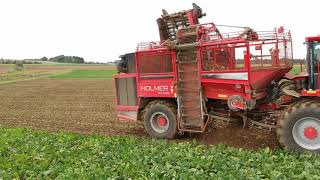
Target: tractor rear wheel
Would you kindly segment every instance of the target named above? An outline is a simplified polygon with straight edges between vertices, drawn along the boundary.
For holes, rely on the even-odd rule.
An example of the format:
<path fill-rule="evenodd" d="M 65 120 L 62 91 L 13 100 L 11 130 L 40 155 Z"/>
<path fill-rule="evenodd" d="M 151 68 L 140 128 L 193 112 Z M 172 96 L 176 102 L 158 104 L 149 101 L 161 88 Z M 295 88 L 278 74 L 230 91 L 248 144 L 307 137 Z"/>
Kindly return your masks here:
<path fill-rule="evenodd" d="M 277 127 L 277 133 L 278 139 L 280 143 L 286 150 L 296 152 L 305 152 L 320 153 L 320 102 L 312 100 L 303 100 L 290 106 L 280 119 L 278 120 Z"/>
<path fill-rule="evenodd" d="M 177 119 L 177 107 L 172 104 L 168 102 L 164 101 L 154 101 L 150 103 L 149 103 L 145 109 L 144 118 L 144 124 L 145 128 L 150 136 L 156 138 L 174 139 L 178 132 Z"/>

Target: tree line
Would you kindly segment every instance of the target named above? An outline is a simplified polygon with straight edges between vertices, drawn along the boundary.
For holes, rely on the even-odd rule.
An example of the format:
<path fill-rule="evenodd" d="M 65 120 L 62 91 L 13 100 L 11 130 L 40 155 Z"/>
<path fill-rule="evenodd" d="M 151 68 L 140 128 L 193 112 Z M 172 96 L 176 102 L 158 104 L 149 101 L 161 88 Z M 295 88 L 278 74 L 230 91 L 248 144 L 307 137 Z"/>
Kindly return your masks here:
<path fill-rule="evenodd" d="M 15 59 L 5 59 L 1 58 L 0 60 L 0 64 L 16 64 L 16 62 L 18 62 L 24 64 L 42 64 L 42 62 L 49 62 L 66 63 L 70 63 L 81 64 L 86 63 L 84 60 L 84 58 L 76 56 L 69 56 L 62 55 L 58 56 L 50 58 L 44 57 L 37 59 L 36 58 L 32 59 L 17 60 Z M 92 63 L 91 61 L 90 63 Z"/>
<path fill-rule="evenodd" d="M 38 60 L 43 61 L 48 61 L 52 62 L 65 63 L 75 63 L 80 64 L 85 63 L 84 58 L 76 56 L 69 56 L 62 55 L 54 57 L 48 59 L 47 57 L 44 57 Z"/>
<path fill-rule="evenodd" d="M 20 60 L 6 59 L 2 59 L 1 57 L 0 62 L 0 64 L 41 64 L 41 62 L 34 61 L 24 60 Z"/>
<path fill-rule="evenodd" d="M 86 64 L 106 64 L 101 62 L 85 61 L 84 58 L 76 56 L 67 56 L 61 55 L 59 56 L 53 57 L 51 58 L 43 57 L 38 60 L 41 61 L 45 61 L 43 62 L 47 61 L 52 62 L 65 63 L 69 63 Z"/>

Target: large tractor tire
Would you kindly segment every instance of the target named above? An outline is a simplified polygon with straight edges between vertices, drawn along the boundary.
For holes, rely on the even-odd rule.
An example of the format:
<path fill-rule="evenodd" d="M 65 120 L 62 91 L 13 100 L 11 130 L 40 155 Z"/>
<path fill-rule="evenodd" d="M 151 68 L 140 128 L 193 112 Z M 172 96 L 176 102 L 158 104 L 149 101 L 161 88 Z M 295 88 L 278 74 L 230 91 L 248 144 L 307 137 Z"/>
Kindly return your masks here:
<path fill-rule="evenodd" d="M 144 120 L 144 125 L 146 130 L 151 137 L 158 138 L 171 139 L 175 138 L 178 132 L 177 114 L 177 110 L 176 106 L 168 102 L 164 101 L 154 101 L 150 103 L 149 103 L 145 109 L 144 116 L 143 114 Z"/>
<path fill-rule="evenodd" d="M 320 153 L 320 102 L 313 100 L 303 100 L 289 106 L 283 115 L 278 121 L 277 126 L 277 133 L 278 139 L 280 143 L 286 150 L 294 152 L 303 152 Z"/>

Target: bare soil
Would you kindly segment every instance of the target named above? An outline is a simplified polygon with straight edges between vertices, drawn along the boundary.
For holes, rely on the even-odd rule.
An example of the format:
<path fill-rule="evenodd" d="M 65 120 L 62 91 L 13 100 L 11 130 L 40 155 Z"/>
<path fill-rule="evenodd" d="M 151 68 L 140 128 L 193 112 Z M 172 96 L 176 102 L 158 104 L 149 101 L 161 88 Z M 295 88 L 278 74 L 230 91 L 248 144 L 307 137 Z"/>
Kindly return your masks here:
<path fill-rule="evenodd" d="M 9 69 L 12 69 L 12 66 L 6 65 L 0 65 L 0 74 L 2 73 L 6 73 L 11 70 Z"/>
<path fill-rule="evenodd" d="M 275 132 L 271 132 L 263 130 L 257 129 L 251 129 L 247 128 L 243 129 L 242 124 L 230 124 L 224 128 L 219 128 L 209 129 L 209 131 L 202 135 L 198 136 L 198 139 L 202 142 L 206 144 L 223 144 L 238 148 L 253 149 L 265 148 L 268 147 L 272 149 L 279 148 L 280 146 L 277 139 Z"/>
<path fill-rule="evenodd" d="M 72 132 L 87 134 L 114 135 L 131 135 L 141 137 L 148 137 L 141 123 L 131 122 L 121 122 L 117 120 L 115 112 L 114 91 L 112 79 L 101 80 L 61 79 L 40 79 L 38 80 L 0 85 L 0 124 L 5 126 L 14 127 L 25 127 L 42 130 Z M 235 124 L 227 127 L 218 129 L 210 128 L 208 132 L 202 134 L 180 137 L 182 141 L 194 139 L 206 144 L 218 144 L 223 143 L 235 147 L 240 147 L 248 149 L 254 149 L 266 147 L 277 148 L 278 144 L 274 133 L 270 133 L 254 130 L 242 129 L 241 125 Z"/>
<path fill-rule="evenodd" d="M 114 100 L 112 80 L 74 80 L 54 79 L 46 80 L 41 80 L 29 81 L 3 85 L 0 86 L 0 120 L 1 124 L 12 126 L 23 127 L 56 131 L 63 131 L 100 134 L 110 135 L 114 134 L 119 135 L 126 135 L 135 134 L 141 131 L 142 128 L 133 123 L 120 122 L 116 120 L 116 115 L 114 111 Z"/>

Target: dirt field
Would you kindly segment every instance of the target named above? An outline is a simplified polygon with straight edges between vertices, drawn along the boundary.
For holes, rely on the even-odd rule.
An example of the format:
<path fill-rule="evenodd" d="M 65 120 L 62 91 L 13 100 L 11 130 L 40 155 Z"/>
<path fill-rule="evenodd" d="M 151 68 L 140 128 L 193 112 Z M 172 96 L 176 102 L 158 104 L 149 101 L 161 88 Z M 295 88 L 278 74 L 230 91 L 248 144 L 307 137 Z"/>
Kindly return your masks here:
<path fill-rule="evenodd" d="M 5 73 L 9 71 L 11 68 L 12 70 L 12 66 L 8 65 L 0 65 L 0 73 Z"/>
<path fill-rule="evenodd" d="M 86 133 L 111 134 L 133 134 L 138 126 L 127 123 L 117 122 L 114 114 L 113 91 L 111 80 L 75 80 L 52 79 L 48 80 L 37 80 L 4 85 L 0 85 L 0 108 L 1 106 L 0 115 L 1 123 L 12 126 L 27 127 L 57 131 L 66 131 Z"/>
<path fill-rule="evenodd" d="M 102 80 L 60 79 L 43 79 L 39 80 L 0 85 L 0 124 L 12 127 L 29 127 L 35 129 L 54 131 L 63 131 L 89 134 L 112 135 L 132 135 L 142 137 L 148 137 L 141 123 L 137 123 L 121 122 L 117 121 L 114 110 L 114 100 L 113 83 L 112 79 Z M 186 135 L 179 140 L 189 140 L 195 138 L 204 143 L 209 144 L 217 144 L 221 143 L 236 147 L 240 147 L 252 149 L 267 147 L 276 148 L 278 145 L 275 135 L 260 131 L 244 130 L 238 125 L 234 125 L 230 128 L 222 129 L 214 129 L 202 135 L 190 136 Z"/>

